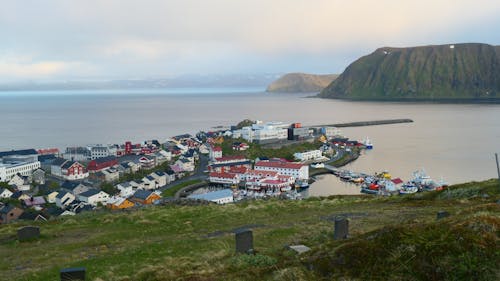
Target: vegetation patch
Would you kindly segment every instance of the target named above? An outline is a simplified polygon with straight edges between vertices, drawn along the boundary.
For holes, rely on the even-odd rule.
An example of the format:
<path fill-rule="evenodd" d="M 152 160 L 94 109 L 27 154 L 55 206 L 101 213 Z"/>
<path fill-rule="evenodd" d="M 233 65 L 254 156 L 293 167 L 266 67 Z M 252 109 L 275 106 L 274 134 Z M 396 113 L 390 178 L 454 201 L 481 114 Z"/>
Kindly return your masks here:
<path fill-rule="evenodd" d="M 181 189 L 187 186 L 188 186 L 203 182 L 201 181 L 203 180 L 196 179 L 198 180 L 190 180 L 179 184 L 171 187 L 167 189 L 162 192 L 162 197 L 172 197 Z"/>

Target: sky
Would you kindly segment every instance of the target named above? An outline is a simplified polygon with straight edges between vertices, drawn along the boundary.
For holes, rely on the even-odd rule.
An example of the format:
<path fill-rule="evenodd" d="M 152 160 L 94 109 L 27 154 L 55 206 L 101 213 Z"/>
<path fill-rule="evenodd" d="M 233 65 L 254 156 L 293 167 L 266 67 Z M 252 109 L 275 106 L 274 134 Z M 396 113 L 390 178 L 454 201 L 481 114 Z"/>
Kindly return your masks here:
<path fill-rule="evenodd" d="M 173 76 L 187 74 L 234 74 L 299 72 L 320 73 L 341 73 L 350 62 L 383 46 L 401 47 L 423 45 L 472 42 L 500 45 L 500 1 L 496 0 L 342 0 L 134 0 L 43 0 L 0 0 L 0 81 L 104 79 L 136 79 Z"/>

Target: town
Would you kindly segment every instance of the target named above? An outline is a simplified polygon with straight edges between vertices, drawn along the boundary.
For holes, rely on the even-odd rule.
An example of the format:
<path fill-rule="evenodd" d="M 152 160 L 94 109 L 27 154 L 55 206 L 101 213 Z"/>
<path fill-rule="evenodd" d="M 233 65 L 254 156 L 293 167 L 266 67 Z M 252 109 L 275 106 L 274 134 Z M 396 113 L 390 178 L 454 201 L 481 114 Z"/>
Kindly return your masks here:
<path fill-rule="evenodd" d="M 69 147 L 63 152 L 56 148 L 15 150 L 0 152 L 0 223 L 7 223 L 17 219 L 36 220 L 47 220 L 52 217 L 74 215 L 81 212 L 99 209 L 119 210 L 163 203 L 182 197 L 196 201 L 210 201 L 219 204 L 268 197 L 278 197 L 286 199 L 301 199 L 300 190 L 307 188 L 316 175 L 330 173 L 346 178 L 355 183 L 366 180 L 369 185 L 365 190 L 374 191 L 374 183 L 383 183 L 363 174 L 354 176 L 353 172 L 341 171 L 336 168 L 356 159 L 361 149 L 372 149 L 369 138 L 362 142 L 350 140 L 342 135 L 337 127 L 304 127 L 299 123 L 267 122 L 246 120 L 233 127 L 218 126 L 207 132 L 202 131 L 194 135 L 187 134 L 175 136 L 164 142 L 150 140 L 135 144 L 129 141 L 123 144 L 106 145 L 100 144 L 81 147 Z"/>

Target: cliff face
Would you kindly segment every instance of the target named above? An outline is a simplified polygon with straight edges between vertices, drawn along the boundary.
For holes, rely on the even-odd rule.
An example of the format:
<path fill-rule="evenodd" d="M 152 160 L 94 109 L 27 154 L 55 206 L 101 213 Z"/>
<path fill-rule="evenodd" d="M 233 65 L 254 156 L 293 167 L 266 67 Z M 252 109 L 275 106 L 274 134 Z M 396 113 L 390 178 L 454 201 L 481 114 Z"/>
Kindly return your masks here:
<path fill-rule="evenodd" d="M 290 73 L 281 77 L 269 85 L 266 91 L 269 92 L 285 92 L 289 93 L 310 92 L 318 92 L 322 90 L 332 82 L 339 75 L 319 75 L 300 73 Z"/>
<path fill-rule="evenodd" d="M 483 44 L 469 43 L 471 44 L 462 44 L 400 48 L 385 47 L 359 59 L 348 66 L 344 72 L 333 82 L 320 93 L 320 97 L 360 100 L 452 100 L 477 101 L 500 100 L 500 46 L 494 46 Z"/>

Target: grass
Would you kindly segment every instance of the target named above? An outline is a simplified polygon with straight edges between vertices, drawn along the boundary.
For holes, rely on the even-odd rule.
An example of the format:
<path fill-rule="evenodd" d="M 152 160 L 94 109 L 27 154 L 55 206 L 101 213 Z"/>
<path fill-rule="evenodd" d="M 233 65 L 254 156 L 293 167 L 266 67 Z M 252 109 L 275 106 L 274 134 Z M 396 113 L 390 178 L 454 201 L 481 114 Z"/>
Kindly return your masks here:
<path fill-rule="evenodd" d="M 380 198 L 368 196 L 332 196 L 324 198 L 310 198 L 299 201 L 270 200 L 245 202 L 240 204 L 191 206 L 155 206 L 132 211 L 89 213 L 43 222 L 21 222 L 0 226 L 0 280 L 58 280 L 59 268 L 81 266 L 87 267 L 87 280 L 125 281 L 133 280 L 329 280 L 344 277 L 348 280 L 384 279 L 391 280 L 498 280 L 499 272 L 495 271 L 500 260 L 499 251 L 500 205 L 495 202 L 500 198 L 498 181 L 491 181 L 455 186 L 446 191 L 390 198 Z M 243 256 L 235 254 L 233 230 L 253 225 L 255 256 Z M 332 240 L 334 216 L 343 214 L 350 219 L 350 239 L 338 241 Z M 40 225 L 42 237 L 38 241 L 18 242 L 15 238 L 16 228 L 29 224 Z M 291 244 L 304 244 L 312 248 L 311 252 L 298 256 L 283 247 Z M 436 222 L 436 212 L 440 210 L 447 210 L 452 216 Z M 472 188 L 477 191 L 472 195 L 465 191 Z M 455 196 L 448 198 L 445 194 L 450 191 Z M 489 197 L 475 196 L 487 192 Z"/>
<path fill-rule="evenodd" d="M 200 183 L 203 181 L 196 179 L 198 180 L 193 180 L 187 181 L 171 187 L 167 189 L 162 192 L 162 197 L 172 197 L 181 189 L 187 186 L 189 186 L 195 184 Z"/>
<path fill-rule="evenodd" d="M 278 158 L 282 158 L 293 161 L 295 160 L 293 154 L 297 152 L 302 152 L 306 151 L 319 149 L 322 143 L 318 142 L 309 143 L 309 142 L 286 145 L 280 148 L 265 148 L 261 145 L 254 143 L 250 143 L 243 139 L 227 139 L 220 145 L 223 151 L 223 155 L 243 155 L 249 159 L 255 159 L 259 157 Z M 232 149 L 233 142 L 244 142 L 249 145 L 249 149 L 242 151 L 236 151 Z"/>

